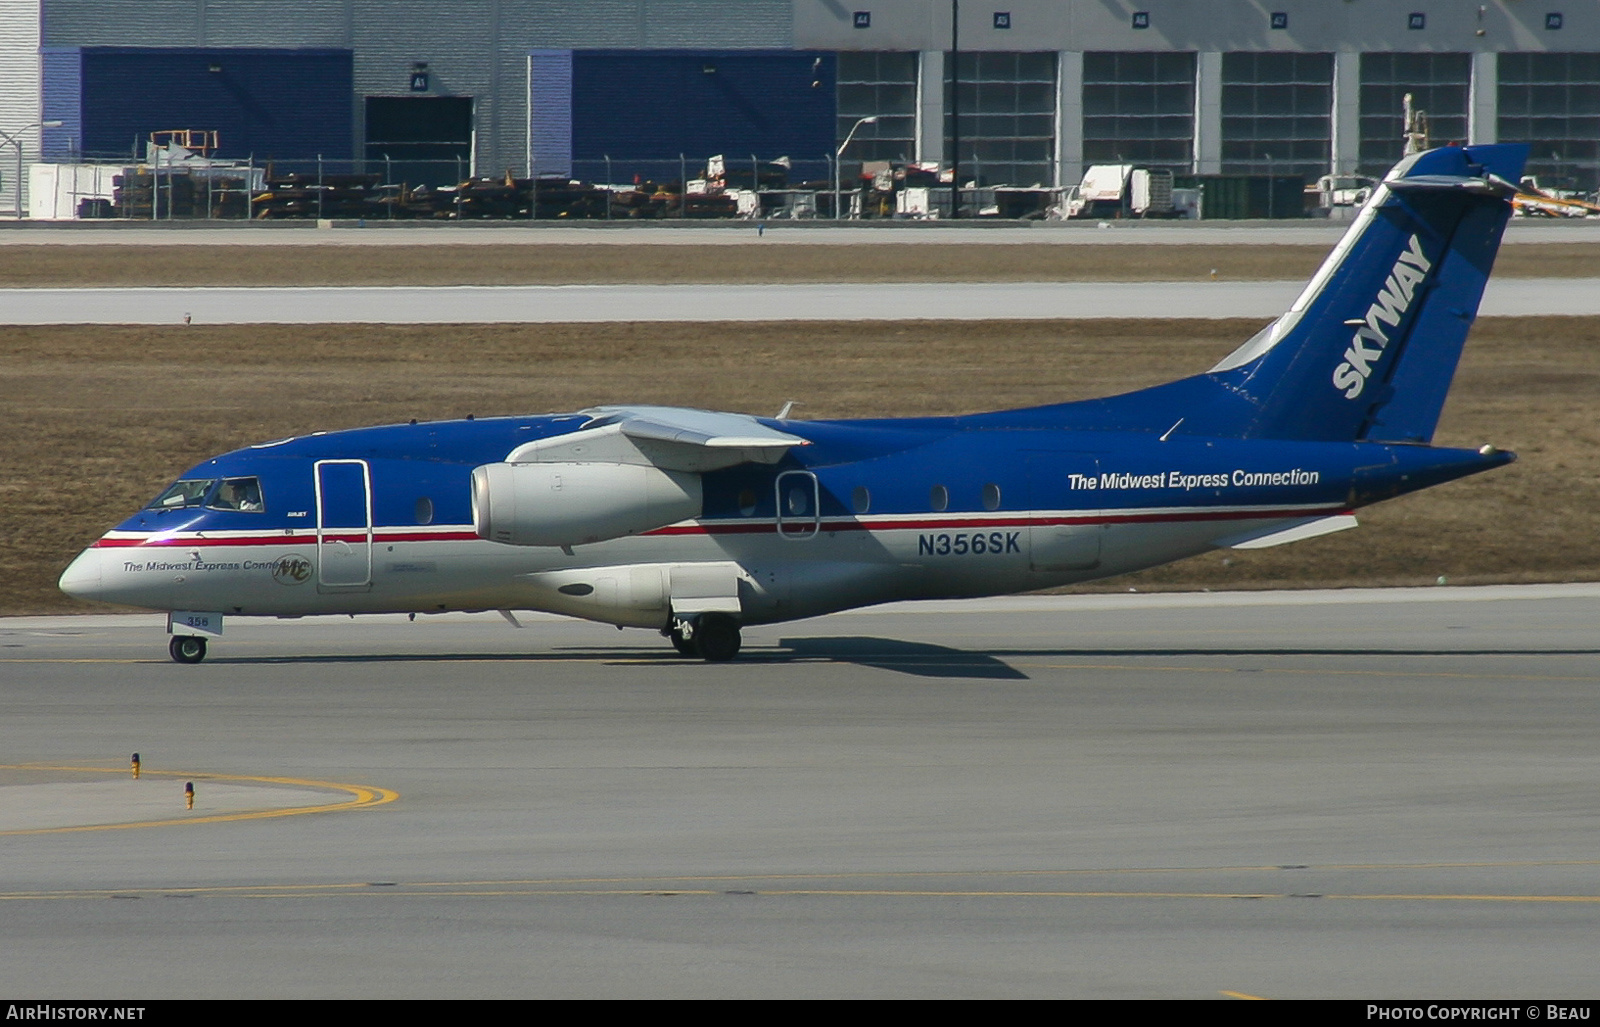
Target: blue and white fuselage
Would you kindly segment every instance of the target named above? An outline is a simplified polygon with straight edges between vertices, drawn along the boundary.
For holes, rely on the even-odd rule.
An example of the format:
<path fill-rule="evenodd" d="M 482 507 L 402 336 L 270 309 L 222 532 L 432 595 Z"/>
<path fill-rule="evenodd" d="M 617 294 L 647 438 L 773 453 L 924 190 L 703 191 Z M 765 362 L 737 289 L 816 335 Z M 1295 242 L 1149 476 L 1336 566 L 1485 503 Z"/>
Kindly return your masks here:
<path fill-rule="evenodd" d="M 608 407 L 568 414 L 397 425 L 309 435 L 253 446 L 205 461 L 79 556 L 62 577 L 62 589 L 79 596 L 174 612 L 174 656 L 226 616 L 535 609 L 670 633 L 681 650 L 721 660 L 738 650 L 738 628 L 894 600 L 966 597 L 1026 591 L 1121 574 L 1223 547 L 1272 545 L 1352 526 L 1354 508 L 1507 463 L 1510 453 L 1436 448 L 1428 444 L 1502 232 L 1523 154 L 1518 146 L 1434 150 L 1398 165 L 1291 310 L 1209 373 L 1110 399 L 959 417 L 858 421 L 804 421 L 659 407 Z"/>

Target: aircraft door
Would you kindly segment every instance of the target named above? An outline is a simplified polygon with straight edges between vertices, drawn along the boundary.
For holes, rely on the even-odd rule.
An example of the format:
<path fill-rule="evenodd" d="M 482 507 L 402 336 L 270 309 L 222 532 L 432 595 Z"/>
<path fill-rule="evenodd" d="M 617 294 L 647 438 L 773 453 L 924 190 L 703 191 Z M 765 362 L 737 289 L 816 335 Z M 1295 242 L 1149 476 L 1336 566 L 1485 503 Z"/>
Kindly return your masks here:
<path fill-rule="evenodd" d="M 362 591 L 370 589 L 372 580 L 372 493 L 370 468 L 366 461 L 353 459 L 318 460 L 314 466 L 317 515 L 318 591 Z"/>
<path fill-rule="evenodd" d="M 1081 482 L 1092 481 L 1098 485 L 1099 461 L 1095 453 L 1063 452 L 1031 452 L 1027 458 L 1028 479 L 1030 492 L 1029 559 L 1031 571 L 1054 572 L 1092 569 L 1100 565 L 1105 523 L 1093 523 L 1091 518 L 1101 510 L 1092 487 L 1078 488 L 1073 487 L 1073 475 Z"/>
<path fill-rule="evenodd" d="M 787 471 L 778 475 L 775 482 L 777 515 L 776 522 L 778 534 L 786 538 L 801 540 L 815 537 L 820 527 L 819 485 L 815 475 L 808 471 Z"/>

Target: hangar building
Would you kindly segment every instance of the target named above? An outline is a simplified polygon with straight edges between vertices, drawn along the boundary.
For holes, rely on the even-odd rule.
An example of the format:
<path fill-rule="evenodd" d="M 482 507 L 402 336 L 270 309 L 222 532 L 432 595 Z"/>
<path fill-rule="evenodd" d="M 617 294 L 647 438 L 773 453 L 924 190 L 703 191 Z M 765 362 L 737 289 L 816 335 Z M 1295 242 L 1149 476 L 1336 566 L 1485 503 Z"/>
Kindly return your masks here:
<path fill-rule="evenodd" d="M 1530 172 L 1592 191 L 1600 181 L 1600 7 L 1591 0 L 825 0 L 303 0 L 0 0 L 0 211 L 18 206 L 12 161 L 130 160 L 155 129 L 216 130 L 220 156 L 291 161 L 453 160 L 479 174 L 556 174 L 612 180 L 725 153 L 731 161 L 786 156 L 823 174 L 843 142 L 843 165 L 884 158 L 961 164 L 963 177 L 989 184 L 1075 184 L 1087 164 L 1125 160 L 1195 174 L 1379 173 L 1400 155 L 1404 93 L 1430 113 L 1433 141 L 1531 141 Z"/>

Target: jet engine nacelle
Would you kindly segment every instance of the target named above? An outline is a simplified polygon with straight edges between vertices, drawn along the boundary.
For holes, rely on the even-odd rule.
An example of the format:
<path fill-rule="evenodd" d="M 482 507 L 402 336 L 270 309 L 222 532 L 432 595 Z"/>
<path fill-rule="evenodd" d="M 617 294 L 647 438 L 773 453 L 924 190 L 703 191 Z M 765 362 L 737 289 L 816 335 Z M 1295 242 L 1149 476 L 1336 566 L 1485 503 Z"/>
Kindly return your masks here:
<path fill-rule="evenodd" d="M 697 474 L 666 471 L 652 466 L 602 463 L 538 463 L 514 464 L 501 462 L 479 466 L 472 473 L 472 511 L 475 530 L 481 538 L 506 544 L 532 546 L 567 546 L 597 542 L 645 532 L 700 515 L 703 507 L 701 480 Z"/>

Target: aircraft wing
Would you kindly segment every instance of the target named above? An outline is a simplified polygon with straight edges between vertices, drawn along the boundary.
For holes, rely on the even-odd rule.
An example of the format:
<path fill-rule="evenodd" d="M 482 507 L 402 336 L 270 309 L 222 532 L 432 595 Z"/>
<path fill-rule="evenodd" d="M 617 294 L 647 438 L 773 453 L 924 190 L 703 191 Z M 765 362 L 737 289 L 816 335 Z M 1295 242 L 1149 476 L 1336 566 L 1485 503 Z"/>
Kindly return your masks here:
<path fill-rule="evenodd" d="M 747 463 L 777 463 L 791 447 L 811 444 L 806 439 L 768 427 L 750 415 L 658 406 L 600 407 L 580 411 L 591 418 L 578 431 L 525 444 L 506 456 L 506 463 L 567 462 L 601 462 L 648 465 L 671 471 L 704 472 Z"/>
<path fill-rule="evenodd" d="M 685 443 L 716 448 L 745 448 L 785 450 L 792 446 L 809 444 L 808 440 L 765 426 L 751 415 L 680 408 L 644 406 L 640 407 L 602 407 L 581 411 L 596 418 L 585 427 L 615 423 L 631 438 Z"/>

